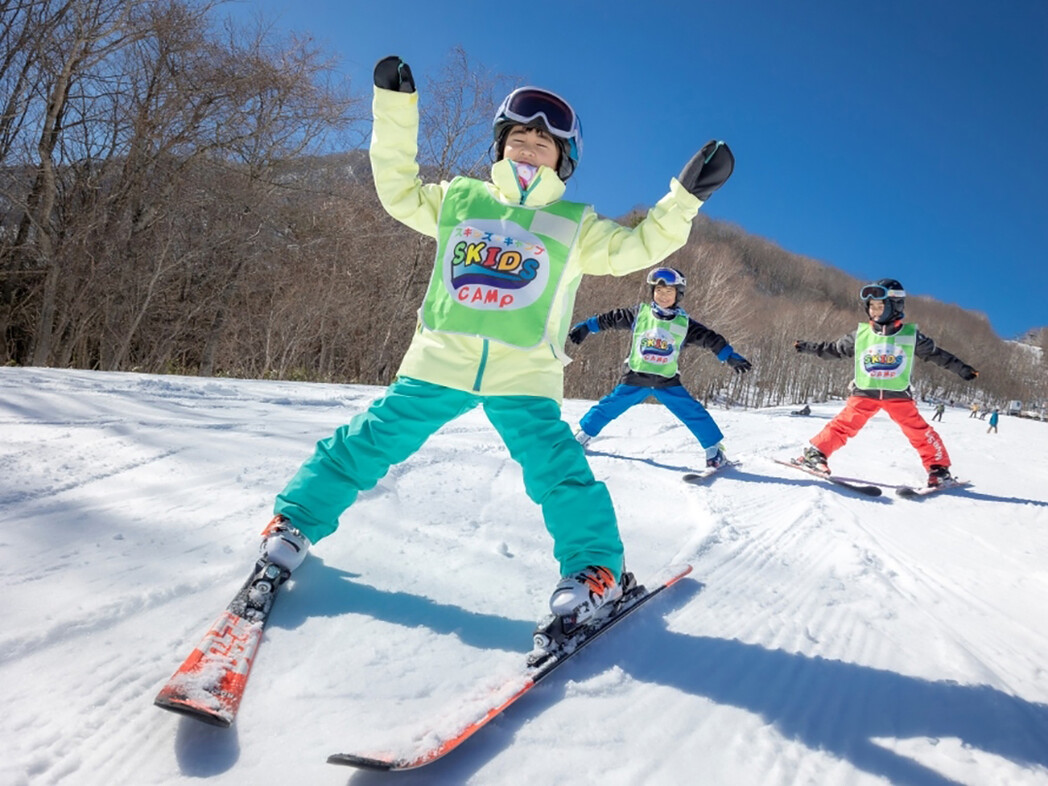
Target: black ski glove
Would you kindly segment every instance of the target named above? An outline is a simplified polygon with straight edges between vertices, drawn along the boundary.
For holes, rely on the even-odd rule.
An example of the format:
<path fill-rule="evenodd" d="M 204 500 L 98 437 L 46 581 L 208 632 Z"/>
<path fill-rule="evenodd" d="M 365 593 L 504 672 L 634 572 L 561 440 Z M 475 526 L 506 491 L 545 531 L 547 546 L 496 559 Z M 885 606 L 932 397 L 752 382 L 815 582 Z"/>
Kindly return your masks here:
<path fill-rule="evenodd" d="M 959 371 L 959 376 L 966 381 L 970 381 L 979 376 L 979 372 L 970 366 L 964 366 L 960 372 Z"/>
<path fill-rule="evenodd" d="M 721 187 L 730 177 L 734 168 L 734 157 L 726 142 L 711 140 L 685 165 L 678 178 L 685 189 L 702 201 L 706 201 L 714 191 Z"/>
<path fill-rule="evenodd" d="M 729 365 L 736 374 L 743 374 L 752 369 L 751 363 L 738 353 L 732 352 L 727 358 L 725 362 Z"/>
<path fill-rule="evenodd" d="M 587 335 L 591 332 L 588 326 L 585 322 L 581 322 L 572 327 L 568 335 L 569 339 L 576 345 L 580 345 Z"/>
<path fill-rule="evenodd" d="M 376 63 L 374 70 L 374 84 L 379 88 L 406 93 L 415 93 L 415 84 L 410 67 L 395 54 L 384 58 Z"/>

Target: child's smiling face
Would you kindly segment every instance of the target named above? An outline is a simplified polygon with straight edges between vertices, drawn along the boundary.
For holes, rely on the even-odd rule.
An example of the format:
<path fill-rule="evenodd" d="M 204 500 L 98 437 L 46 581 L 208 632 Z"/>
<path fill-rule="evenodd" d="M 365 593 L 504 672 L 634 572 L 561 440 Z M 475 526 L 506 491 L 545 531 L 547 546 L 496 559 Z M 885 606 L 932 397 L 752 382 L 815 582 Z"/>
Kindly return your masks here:
<path fill-rule="evenodd" d="M 536 167 L 544 165 L 556 172 L 560 156 L 560 150 L 554 138 L 548 132 L 536 128 L 517 125 L 510 129 L 507 135 L 503 150 L 503 157 L 517 163 L 525 163 Z"/>
<path fill-rule="evenodd" d="M 654 287 L 653 298 L 655 302 L 660 308 L 669 309 L 673 307 L 676 301 L 677 295 L 677 291 L 675 287 L 657 283 Z"/>

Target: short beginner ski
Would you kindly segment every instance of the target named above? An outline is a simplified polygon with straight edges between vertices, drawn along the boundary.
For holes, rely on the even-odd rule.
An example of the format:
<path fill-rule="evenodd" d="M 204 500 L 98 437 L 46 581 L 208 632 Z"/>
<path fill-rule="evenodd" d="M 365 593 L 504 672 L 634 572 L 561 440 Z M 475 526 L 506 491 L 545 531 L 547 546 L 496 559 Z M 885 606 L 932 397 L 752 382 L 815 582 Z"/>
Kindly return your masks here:
<path fill-rule="evenodd" d="M 398 771 L 414 769 L 431 763 L 454 750 L 528 692 L 566 661 L 613 626 L 692 571 L 691 565 L 671 566 L 659 577 L 650 590 L 641 585 L 634 584 L 615 605 L 611 613 L 572 632 L 557 650 L 546 653 L 533 665 L 527 665 L 521 676 L 519 688 L 504 699 L 504 692 L 498 692 L 498 699 L 485 711 L 455 734 L 446 739 L 426 740 L 429 746 L 406 757 L 382 755 L 333 754 L 327 758 L 328 763 L 382 771 Z M 540 635 L 536 631 L 536 645 Z M 533 662 L 533 652 L 528 658 Z"/>
<path fill-rule="evenodd" d="M 932 494 L 953 489 L 970 487 L 973 484 L 969 481 L 952 479 L 944 482 L 937 486 L 926 486 L 922 487 L 900 486 L 896 487 L 896 494 L 901 497 L 911 499 L 919 499 Z"/>
<path fill-rule="evenodd" d="M 882 495 L 882 490 L 879 486 L 857 480 L 840 478 L 831 474 L 821 473 L 794 460 L 773 459 L 778 463 L 801 471 L 813 476 L 827 481 L 835 485 L 872 497 L 878 497 Z"/>
<path fill-rule="evenodd" d="M 719 472 L 727 468 L 737 466 L 741 463 L 737 461 L 727 461 L 715 467 L 708 467 L 696 472 L 691 472 L 685 473 L 682 477 L 682 481 L 693 484 L 700 484 Z"/>
<path fill-rule="evenodd" d="M 290 574 L 287 570 L 260 558 L 247 580 L 226 609 L 216 620 L 202 640 L 160 691 L 154 701 L 156 706 L 217 726 L 229 727 L 235 718 L 266 623 L 278 590 Z"/>

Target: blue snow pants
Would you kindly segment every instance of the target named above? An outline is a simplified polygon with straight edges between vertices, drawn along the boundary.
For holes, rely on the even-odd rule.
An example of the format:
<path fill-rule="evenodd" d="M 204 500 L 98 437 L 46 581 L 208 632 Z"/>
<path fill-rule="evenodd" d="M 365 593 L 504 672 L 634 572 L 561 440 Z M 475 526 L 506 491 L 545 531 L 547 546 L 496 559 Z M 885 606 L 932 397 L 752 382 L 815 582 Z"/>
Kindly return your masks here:
<path fill-rule="evenodd" d="M 643 387 L 619 384 L 588 411 L 580 420 L 580 428 L 589 436 L 596 436 L 613 420 L 623 414 L 626 410 L 652 396 L 666 406 L 695 436 L 703 448 L 713 447 L 723 439 L 723 434 L 704 406 L 698 401 L 681 385 L 662 388 Z"/>
<path fill-rule="evenodd" d="M 563 576 L 593 565 L 608 567 L 618 578 L 623 566 L 623 551 L 611 498 L 606 486 L 594 478 L 581 445 L 576 442 L 556 400 L 535 396 L 481 396 L 410 378 L 400 378 L 378 399 L 330 437 L 318 442 L 312 456 L 305 462 L 278 497 L 273 511 L 286 517 L 314 543 L 337 530 L 340 515 L 352 505 L 360 491 L 373 488 L 392 466 L 407 459 L 445 424 L 479 405 L 503 440 L 511 457 L 521 465 L 526 494 L 540 506 Z"/>

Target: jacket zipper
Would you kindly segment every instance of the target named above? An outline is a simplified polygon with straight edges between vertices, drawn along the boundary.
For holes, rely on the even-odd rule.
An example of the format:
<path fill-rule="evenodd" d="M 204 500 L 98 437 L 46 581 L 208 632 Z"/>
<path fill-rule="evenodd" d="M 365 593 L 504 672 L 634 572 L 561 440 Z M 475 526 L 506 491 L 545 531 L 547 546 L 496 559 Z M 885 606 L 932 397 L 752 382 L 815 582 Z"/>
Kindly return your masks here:
<path fill-rule="evenodd" d="M 483 348 L 474 383 L 472 388 L 474 392 L 480 392 L 482 380 L 485 371 L 489 348 L 489 340 L 485 338 L 483 341 Z"/>

